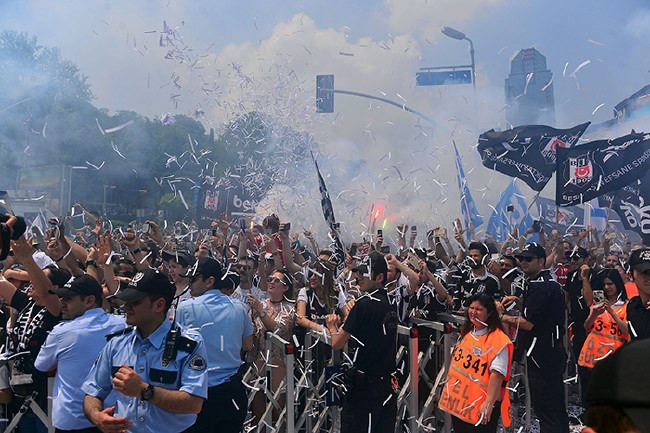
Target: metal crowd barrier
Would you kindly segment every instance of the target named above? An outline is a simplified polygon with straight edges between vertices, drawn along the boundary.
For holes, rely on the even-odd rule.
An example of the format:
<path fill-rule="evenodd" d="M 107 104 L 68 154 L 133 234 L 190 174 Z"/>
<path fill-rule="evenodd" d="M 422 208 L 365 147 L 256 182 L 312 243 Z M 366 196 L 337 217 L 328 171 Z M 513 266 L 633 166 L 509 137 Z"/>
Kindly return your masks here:
<path fill-rule="evenodd" d="M 251 417 L 245 422 L 246 432 L 277 432 L 284 428 L 285 433 L 293 433 L 303 430 L 307 433 L 337 432 L 340 427 L 340 406 L 326 404 L 326 368 L 314 379 L 312 374 L 315 362 L 313 349 L 319 342 L 331 347 L 330 337 L 326 333 L 311 331 L 306 332 L 304 347 L 299 347 L 285 340 L 270 331 L 265 334 L 265 376 L 257 375 L 252 364 L 242 378 L 248 389 L 248 399 L 249 409 L 256 394 L 262 391 L 266 399 L 265 409 L 257 426 L 250 426 Z M 394 431 L 400 431 L 401 423 L 412 433 L 422 433 L 434 431 L 451 432 L 451 416 L 445 412 L 438 412 L 443 418 L 442 429 L 426 426 L 429 420 L 437 421 L 435 414 L 443 380 L 451 359 L 451 351 L 458 338 L 458 331 L 464 319 L 458 315 L 439 313 L 435 322 L 413 317 L 409 319 L 409 326 L 398 325 L 398 334 L 408 338 L 408 345 L 399 344 L 396 360 L 397 367 L 408 361 L 409 369 L 403 385 L 397 390 L 397 420 Z M 510 392 L 518 392 L 516 382 L 524 385 L 525 404 L 523 417 L 519 412 L 519 404 L 513 405 L 513 419 L 521 420 L 526 432 L 531 428 L 531 405 L 528 381 L 527 364 L 524 359 L 522 371 L 515 375 L 514 364 Z M 286 372 L 276 391 L 272 390 L 274 367 L 270 357 L 274 346 L 283 349 Z M 341 366 L 343 358 L 352 363 L 346 347 L 341 350 L 333 350 L 327 363 L 329 367 Z M 424 329 L 432 330 L 430 345 L 421 353 L 419 340 Z M 302 352 L 304 360 L 299 377 L 295 377 L 296 349 Z M 430 361 L 434 362 L 434 371 L 439 372 L 433 380 L 424 369 Z M 427 396 L 420 396 L 418 388 L 420 379 L 430 388 Z M 49 418 L 37 408 L 37 413 L 49 429 L 53 431 Z M 303 406 L 300 415 L 296 417 L 296 411 L 301 402 Z M 569 353 L 568 337 L 565 333 L 565 347 Z M 49 390 L 51 396 L 53 378 L 50 379 Z M 280 403 L 281 396 L 285 396 L 285 404 Z M 278 415 L 273 422 L 274 409 Z M 418 377 L 413 379 L 415 371 Z M 568 393 L 568 384 L 564 392 Z"/>

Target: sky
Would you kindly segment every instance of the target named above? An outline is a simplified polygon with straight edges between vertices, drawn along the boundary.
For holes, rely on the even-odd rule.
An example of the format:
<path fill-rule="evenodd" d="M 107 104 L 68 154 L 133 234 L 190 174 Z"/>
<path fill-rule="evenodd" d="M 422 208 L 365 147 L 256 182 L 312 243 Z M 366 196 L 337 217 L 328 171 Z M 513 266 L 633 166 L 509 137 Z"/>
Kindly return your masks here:
<path fill-rule="evenodd" d="M 77 64 L 90 82 L 96 105 L 113 111 L 132 110 L 153 118 L 168 113 L 193 115 L 199 108 L 205 112 L 204 126 L 221 130 L 226 121 L 252 108 L 265 111 L 279 123 L 312 135 L 320 145 L 319 157 L 337 209 L 360 213 L 349 224 L 361 223 L 371 205 L 381 202 L 394 219 L 430 225 L 441 218 L 448 224 L 458 213 L 459 197 L 450 140 L 458 143 L 470 186 L 487 223 L 491 204 L 510 179 L 481 166 L 475 147 L 478 133 L 494 128 L 506 129 L 504 85 L 511 59 L 520 49 L 534 47 L 547 57 L 547 67 L 553 72 L 557 127 L 569 127 L 586 121 L 601 122 L 613 117 L 613 106 L 650 82 L 650 6 L 647 1 L 477 0 L 326 1 L 256 0 L 238 2 L 158 0 L 60 1 L 0 0 L 0 29 L 23 31 L 38 37 L 40 44 L 59 47 L 64 57 Z M 442 26 L 456 27 L 473 40 L 476 50 L 478 119 L 474 118 L 472 86 L 415 87 L 414 73 L 421 67 L 468 64 L 468 43 L 448 38 L 439 31 Z M 429 124 L 393 106 L 356 97 L 336 94 L 334 114 L 314 113 L 315 75 L 335 74 L 335 87 L 387 98 L 427 114 L 435 123 Z M 184 49 L 165 59 L 171 47 L 159 45 L 164 20 L 174 32 L 175 45 Z M 521 189 L 528 198 L 534 195 L 522 182 Z M 552 185 L 542 195 L 553 197 Z M 572 76 L 572 72 L 585 61 L 590 61 Z M 279 190 L 286 200 L 287 190 Z"/>

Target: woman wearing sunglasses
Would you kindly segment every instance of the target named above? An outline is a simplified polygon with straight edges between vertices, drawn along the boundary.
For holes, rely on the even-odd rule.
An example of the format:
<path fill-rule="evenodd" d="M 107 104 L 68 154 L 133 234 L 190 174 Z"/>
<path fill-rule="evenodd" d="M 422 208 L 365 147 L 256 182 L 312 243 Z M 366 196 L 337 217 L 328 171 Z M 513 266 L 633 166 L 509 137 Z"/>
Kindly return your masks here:
<path fill-rule="evenodd" d="M 254 346 L 258 351 L 255 357 L 255 364 L 258 375 L 264 376 L 266 363 L 275 366 L 273 371 L 271 388 L 274 394 L 286 375 L 286 367 L 284 361 L 284 350 L 278 346 L 274 346 L 269 355 L 265 353 L 265 332 L 272 332 L 282 339 L 291 342 L 296 318 L 295 307 L 293 299 L 293 279 L 285 268 L 272 273 L 267 279 L 267 287 L 268 299 L 262 302 L 252 294 L 248 294 L 248 301 L 254 316 Z M 263 393 L 259 392 L 255 395 L 252 405 L 252 410 L 256 419 L 255 424 L 259 421 L 265 409 L 265 402 Z M 280 396 L 280 406 L 284 405 L 284 396 Z M 279 415 L 274 410 L 274 419 Z"/>

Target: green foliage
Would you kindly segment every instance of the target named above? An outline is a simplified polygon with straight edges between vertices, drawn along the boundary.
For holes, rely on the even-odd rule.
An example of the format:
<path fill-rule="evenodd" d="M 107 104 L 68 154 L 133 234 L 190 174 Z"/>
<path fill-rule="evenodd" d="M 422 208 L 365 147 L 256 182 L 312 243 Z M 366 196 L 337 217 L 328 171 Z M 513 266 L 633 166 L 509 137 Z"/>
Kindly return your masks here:
<path fill-rule="evenodd" d="M 249 113 L 231 122 L 216 140 L 212 131 L 206 132 L 202 124 L 191 117 L 175 114 L 175 124 L 164 126 L 159 119 L 150 119 L 132 111 L 122 111 L 112 114 L 107 110 L 95 107 L 92 102 L 94 98 L 87 78 L 74 63 L 62 58 L 59 49 L 39 46 L 36 36 L 4 30 L 0 34 L 0 150 L 2 164 L 0 188 L 12 189 L 20 167 L 51 165 L 86 166 L 88 170 L 73 170 L 72 198 L 94 210 L 102 209 L 106 187 L 112 192 L 106 203 L 119 204 L 122 213 L 133 211 L 137 208 L 163 209 L 173 218 L 190 213 L 173 193 L 167 179 L 181 179 L 172 186 L 182 191 L 189 207 L 193 206 L 195 185 L 202 185 L 207 177 L 220 178 L 225 170 L 237 165 L 253 165 L 259 173 L 269 173 L 270 160 L 262 164 L 269 149 L 270 128 L 260 114 Z M 114 133 L 101 132 L 131 121 L 133 123 Z M 92 168 L 103 164 L 100 170 Z"/>

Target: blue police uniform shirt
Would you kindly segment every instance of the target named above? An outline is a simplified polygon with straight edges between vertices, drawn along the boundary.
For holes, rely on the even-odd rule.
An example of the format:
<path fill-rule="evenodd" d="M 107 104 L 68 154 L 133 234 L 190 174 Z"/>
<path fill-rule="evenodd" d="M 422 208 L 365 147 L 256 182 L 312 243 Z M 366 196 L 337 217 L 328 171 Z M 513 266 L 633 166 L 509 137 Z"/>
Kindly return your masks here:
<path fill-rule="evenodd" d="M 223 294 L 219 289 L 207 290 L 203 295 L 187 300 L 180 304 L 176 313 L 176 321 L 200 332 L 205 342 L 208 356 L 208 386 L 212 387 L 224 383 L 235 374 L 242 363 L 240 356 L 242 345 L 242 339 L 253 334 L 252 323 L 248 315 L 244 304 Z"/>
<path fill-rule="evenodd" d="M 86 311 L 80 316 L 72 320 L 61 323 L 53 328 L 40 350 L 34 364 L 37 369 L 44 372 L 57 368 L 54 386 L 52 404 L 52 424 L 57 428 L 63 430 L 76 430 L 88 428 L 93 426 L 83 413 L 83 401 L 85 394 L 80 388 L 86 376 L 106 343 L 106 335 L 124 328 L 125 324 L 124 318 L 107 314 L 100 308 L 95 308 Z"/>
<path fill-rule="evenodd" d="M 122 365 L 126 365 L 138 373 L 148 384 L 172 390 L 179 390 L 198 397 L 207 398 L 207 383 L 206 352 L 202 337 L 198 333 L 181 327 L 181 335 L 197 342 L 191 354 L 179 348 L 176 359 L 163 366 L 162 355 L 164 351 L 166 337 L 171 328 L 171 322 L 165 319 L 157 330 L 143 340 L 138 330 L 134 329 L 113 338 L 105 346 L 82 386 L 82 391 L 86 394 L 104 400 L 112 389 L 112 378 Z M 126 417 L 133 425 L 127 432 L 137 433 L 181 432 L 193 425 L 196 419 L 196 414 L 178 414 L 170 412 L 148 402 L 144 402 L 138 397 L 129 397 L 116 391 L 117 403 L 115 417 Z"/>

